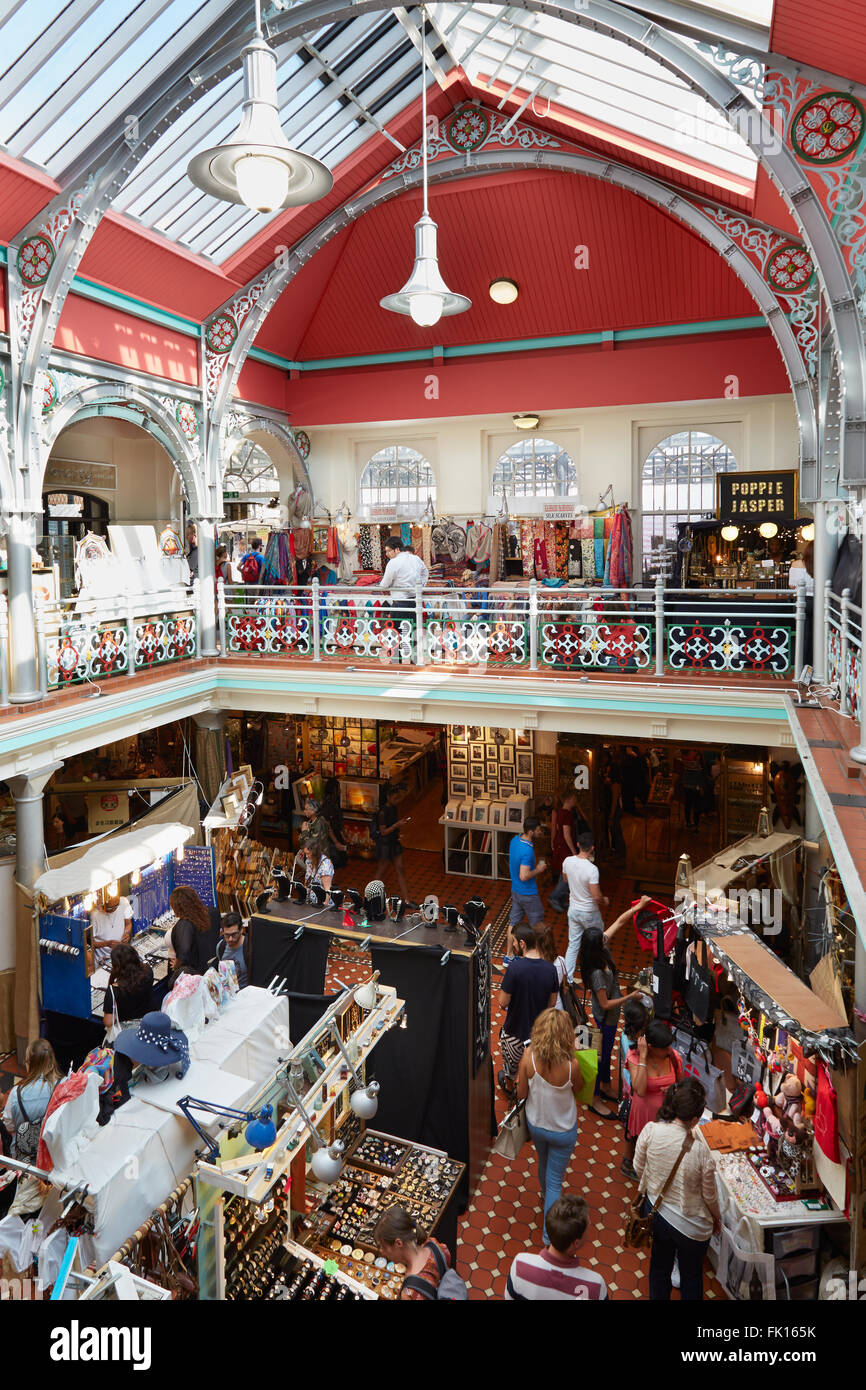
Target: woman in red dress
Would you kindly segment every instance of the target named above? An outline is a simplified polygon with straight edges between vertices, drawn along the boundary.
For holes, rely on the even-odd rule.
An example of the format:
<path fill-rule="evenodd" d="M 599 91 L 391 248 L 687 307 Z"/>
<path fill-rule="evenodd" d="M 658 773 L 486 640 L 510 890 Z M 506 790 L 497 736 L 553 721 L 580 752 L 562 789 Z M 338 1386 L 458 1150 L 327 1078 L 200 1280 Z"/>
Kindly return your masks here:
<path fill-rule="evenodd" d="M 659 1020 L 652 1020 L 636 1044 L 626 1055 L 631 1083 L 631 1099 L 626 1136 L 627 1154 L 622 1169 L 629 1176 L 634 1176 L 633 1160 L 637 1139 L 645 1126 L 656 1119 L 666 1091 L 682 1078 L 683 1068 L 681 1056 L 672 1046 L 673 1037 L 670 1028 Z M 626 1165 L 633 1171 L 628 1173 Z"/>

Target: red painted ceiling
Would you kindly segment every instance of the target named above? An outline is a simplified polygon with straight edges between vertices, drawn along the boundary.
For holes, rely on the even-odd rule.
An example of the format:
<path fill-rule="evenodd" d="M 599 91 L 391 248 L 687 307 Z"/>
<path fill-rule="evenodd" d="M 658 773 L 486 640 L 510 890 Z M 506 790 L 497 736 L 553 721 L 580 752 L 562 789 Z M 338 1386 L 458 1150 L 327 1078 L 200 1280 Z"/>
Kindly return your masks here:
<path fill-rule="evenodd" d="M 299 360 L 369 353 L 441 344 L 469 343 L 752 315 L 757 312 L 754 302 L 725 262 L 696 236 L 634 194 L 583 176 L 528 172 L 495 176 L 431 188 L 430 211 L 439 225 L 440 264 L 447 284 L 472 298 L 473 308 L 425 330 L 378 307 L 381 296 L 399 289 L 411 270 L 414 222 L 421 210 L 418 193 L 408 194 L 365 215 L 303 269 L 283 295 L 259 335 L 258 345 Z M 514 306 L 498 306 L 489 299 L 488 284 L 496 275 L 517 279 L 521 293 Z M 575 269 L 575 247 L 588 248 L 588 269 Z"/>
<path fill-rule="evenodd" d="M 812 0 L 775 0 L 770 39 L 771 51 L 803 63 L 866 84 L 866 5 L 863 0 L 823 0 L 819 5 Z"/>

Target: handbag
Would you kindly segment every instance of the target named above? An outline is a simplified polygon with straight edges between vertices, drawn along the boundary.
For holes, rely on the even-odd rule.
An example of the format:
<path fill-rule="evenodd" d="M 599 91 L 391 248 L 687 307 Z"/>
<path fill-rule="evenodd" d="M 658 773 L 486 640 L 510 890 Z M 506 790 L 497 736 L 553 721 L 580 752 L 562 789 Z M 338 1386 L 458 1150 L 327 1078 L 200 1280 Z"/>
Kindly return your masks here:
<path fill-rule="evenodd" d="M 581 1092 L 575 1097 L 580 1104 L 593 1105 L 599 1062 L 599 1052 L 593 1048 L 576 1050 L 576 1059 L 583 1083 Z"/>
<path fill-rule="evenodd" d="M 624 1247 L 638 1249 L 651 1244 L 653 1222 L 665 1193 L 673 1180 L 683 1159 L 694 1141 L 693 1133 L 689 1131 L 684 1138 L 681 1150 L 655 1202 L 648 1212 L 643 1212 L 644 1194 L 640 1189 L 630 1201 L 622 1241 Z"/>
<path fill-rule="evenodd" d="M 515 1160 L 530 1137 L 525 1113 L 526 1101 L 518 1101 L 504 1118 L 491 1150 L 506 1159 Z"/>
<path fill-rule="evenodd" d="M 689 1033 L 685 1028 L 674 1027 L 674 1046 L 682 1058 L 683 1075 L 697 1081 L 703 1086 L 706 1093 L 708 1108 L 715 1112 L 722 1112 L 727 1106 L 727 1094 L 723 1071 L 714 1064 L 711 1049 L 709 1044 Z"/>
<path fill-rule="evenodd" d="M 708 964 L 708 955 L 706 943 L 701 940 L 702 962 L 697 961 L 697 951 L 693 955 L 685 986 L 684 997 L 686 1004 L 695 1019 L 700 1023 L 706 1023 L 711 1015 L 714 989 L 714 978 Z"/>
<path fill-rule="evenodd" d="M 576 1030 L 587 1026 L 587 1017 L 585 1008 L 572 982 L 564 975 L 558 992 L 564 1009 Z"/>
<path fill-rule="evenodd" d="M 656 944 L 652 968 L 652 984 L 653 1014 L 656 1019 L 663 1021 L 669 1019 L 672 1011 L 673 979 L 673 966 L 668 962 L 664 947 L 664 923 L 659 916 L 656 927 Z"/>

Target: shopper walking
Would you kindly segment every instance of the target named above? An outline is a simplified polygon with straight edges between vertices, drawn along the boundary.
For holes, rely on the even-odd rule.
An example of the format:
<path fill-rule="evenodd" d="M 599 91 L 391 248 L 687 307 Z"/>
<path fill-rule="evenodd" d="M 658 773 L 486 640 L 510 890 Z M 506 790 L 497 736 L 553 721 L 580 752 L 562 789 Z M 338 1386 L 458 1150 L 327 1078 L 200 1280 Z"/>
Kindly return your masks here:
<path fill-rule="evenodd" d="M 562 872 L 569 891 L 568 918 L 569 939 L 566 954 L 566 964 L 569 981 L 573 979 L 584 931 L 590 928 L 604 929 L 602 910 L 609 905 L 609 899 L 601 893 L 599 885 L 599 871 L 594 862 L 594 838 L 590 831 L 578 835 L 576 855 L 567 856 L 563 862 Z"/>
<path fill-rule="evenodd" d="M 551 819 L 551 866 L 555 886 L 548 899 L 548 904 L 556 911 L 566 911 L 569 904 L 569 886 L 563 875 L 562 868 L 565 858 L 579 854 L 575 839 L 582 828 L 582 818 L 577 809 L 577 797 L 574 790 L 570 789 L 562 795 L 559 802 L 554 808 Z"/>
<path fill-rule="evenodd" d="M 639 1137 L 635 1154 L 635 1166 L 646 1201 L 645 1210 L 653 1207 L 677 1161 L 679 1165 L 662 1196 L 653 1221 L 653 1235 L 649 1274 L 650 1301 L 670 1301 L 674 1262 L 678 1260 L 681 1301 L 703 1300 L 703 1264 L 712 1234 L 722 1228 L 715 1178 L 715 1157 L 705 1144 L 695 1141 L 694 1131 L 707 1103 L 703 1085 L 689 1077 L 667 1091 L 656 1120 L 646 1126 Z"/>
<path fill-rule="evenodd" d="M 608 1297 L 605 1281 L 597 1272 L 582 1265 L 579 1257 L 589 1224 L 589 1207 L 584 1197 L 564 1193 L 547 1211 L 546 1219 L 548 1244 L 540 1252 L 521 1254 L 514 1259 L 506 1283 L 504 1300 L 537 1301 L 547 1300 L 570 1301 L 605 1301 Z"/>
<path fill-rule="evenodd" d="M 557 997 L 555 1008 L 561 1011 L 564 1007 L 561 996 L 561 989 L 564 981 L 567 977 L 567 973 L 565 957 L 558 952 L 552 928 L 544 924 L 539 924 L 535 930 L 538 947 L 541 958 L 553 964 L 556 970 L 559 990 Z"/>
<path fill-rule="evenodd" d="M 540 821 L 535 817 L 528 817 L 520 834 L 513 837 L 509 846 L 509 864 L 512 893 L 509 926 L 513 928 L 525 919 L 532 927 L 543 920 L 544 913 L 536 880 L 546 870 L 546 863 L 543 859 L 537 862 L 533 843 L 540 831 Z"/>
<path fill-rule="evenodd" d="M 664 1094 L 682 1078 L 682 1059 L 672 1045 L 673 1037 L 670 1028 L 662 1021 L 653 1019 L 648 1023 L 645 1031 L 627 1056 L 632 1092 L 627 1134 L 630 1140 L 637 1141 L 644 1128 L 656 1119 L 664 1098 Z"/>
<path fill-rule="evenodd" d="M 628 1063 L 628 1056 L 631 1050 L 636 1048 L 650 1021 L 651 1013 L 645 1000 L 646 996 L 627 1000 L 622 1009 L 622 1026 L 619 1043 L 621 1104 L 625 1100 L 627 1112 L 624 1119 L 626 1154 L 621 1165 L 621 1171 L 626 1177 L 635 1178 L 633 1159 L 636 1139 L 628 1134 L 628 1123 L 632 1099 L 631 1076 Z"/>
<path fill-rule="evenodd" d="M 513 929 L 511 935 L 514 955 L 504 974 L 499 993 L 499 1005 L 506 1011 L 500 1034 L 503 1065 L 498 1077 L 499 1083 L 506 1094 L 513 1095 L 520 1061 L 536 1020 L 545 1009 L 553 1009 L 558 995 L 557 972 L 553 964 L 541 958 L 535 929 L 522 923 Z"/>
<path fill-rule="evenodd" d="M 594 1021 L 601 1031 L 601 1048 L 594 1096 L 618 1106 L 618 1097 L 610 1092 L 610 1064 L 622 1005 L 628 1000 L 642 997 L 639 990 L 621 993 L 617 971 L 608 945 L 618 931 L 650 899 L 642 898 L 637 904 L 626 910 L 604 933 L 595 927 L 585 931 L 582 938 L 579 959 L 581 979 L 591 994 L 591 1003 Z M 592 1112 L 603 1118 L 614 1118 L 617 1111 L 595 1104 L 589 1107 Z"/>
<path fill-rule="evenodd" d="M 385 803 L 372 820 L 371 831 L 377 859 L 377 874 L 384 881 L 385 870 L 389 862 L 393 864 L 397 878 L 400 895 L 406 901 L 410 896 L 404 867 L 403 848 L 399 836 L 400 828 L 410 820 L 409 816 L 400 819 L 397 808 L 398 789 L 392 784 L 388 784 L 385 790 Z"/>
<path fill-rule="evenodd" d="M 264 562 L 262 538 L 256 536 L 252 539 L 248 550 L 241 556 L 240 567 L 241 579 L 245 585 L 253 585 L 258 584 Z"/>
<path fill-rule="evenodd" d="M 560 1196 L 565 1173 L 577 1141 L 577 1113 L 576 1098 L 583 1086 L 582 1076 L 575 1060 L 575 1037 L 573 1025 L 566 1013 L 551 1007 L 539 1014 L 532 1028 L 529 1048 L 522 1054 L 517 1077 L 517 1097 L 526 1101 L 526 1120 L 538 1157 L 538 1176 L 545 1216 L 544 1241 L 548 1242 L 546 1212 Z"/>

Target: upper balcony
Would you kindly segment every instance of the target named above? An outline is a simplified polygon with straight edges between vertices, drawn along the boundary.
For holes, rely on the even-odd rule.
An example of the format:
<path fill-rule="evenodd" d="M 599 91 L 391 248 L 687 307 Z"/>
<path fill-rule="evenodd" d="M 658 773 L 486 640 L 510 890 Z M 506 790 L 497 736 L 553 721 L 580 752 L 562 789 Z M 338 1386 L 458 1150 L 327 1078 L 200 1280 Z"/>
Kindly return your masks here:
<path fill-rule="evenodd" d="M 801 590 L 673 590 L 658 586 L 622 590 L 501 584 L 488 588 L 430 587 L 396 597 L 376 587 L 227 587 L 218 583 L 216 598 L 218 656 L 206 657 L 202 650 L 202 595 L 195 584 L 171 605 L 140 599 L 108 614 L 104 605 L 76 599 L 37 605 L 35 618 L 40 701 L 11 706 L 5 600 L 0 605 L 0 770 L 21 751 L 75 729 L 90 730 L 90 746 L 116 734 L 126 712 L 158 722 L 215 705 L 273 709 L 306 707 L 310 699 L 330 699 L 338 709 L 386 699 L 424 708 L 423 717 L 445 723 L 464 717 L 466 706 L 495 705 L 550 714 L 550 727 L 581 727 L 665 736 L 664 720 L 688 717 L 693 723 L 676 725 L 680 736 L 710 737 L 704 720 L 728 720 L 729 741 L 773 743 L 787 720 L 783 699 L 802 665 L 810 617 Z M 837 623 L 830 628 L 832 653 L 859 662 L 859 648 Z M 853 677 L 846 698 L 855 699 Z M 849 627 L 855 613 L 845 606 Z"/>

